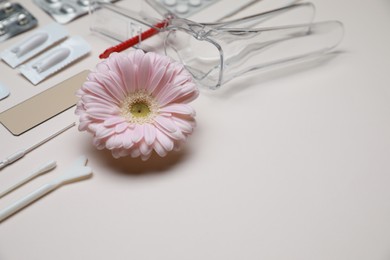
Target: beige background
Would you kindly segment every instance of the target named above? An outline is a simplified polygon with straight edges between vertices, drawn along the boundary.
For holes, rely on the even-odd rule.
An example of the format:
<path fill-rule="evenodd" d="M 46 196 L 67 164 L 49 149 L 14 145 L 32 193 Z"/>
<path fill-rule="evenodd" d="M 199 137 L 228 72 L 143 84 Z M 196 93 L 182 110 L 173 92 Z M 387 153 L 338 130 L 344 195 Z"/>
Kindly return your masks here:
<path fill-rule="evenodd" d="M 94 150 L 89 134 L 79 132 L 74 128 L 42 146 L 0 172 L 0 190 L 28 174 L 29 170 L 51 159 L 57 160 L 58 166 L 56 170 L 32 182 L 0 200 L 0 209 L 59 175 L 78 155 L 85 154 L 95 174 L 92 179 L 62 187 L 0 224 L 0 260 L 92 259 L 183 260 L 213 259 L 226 260 L 246 259 L 293 260 L 390 260 L 390 42 L 390 0 L 312 0 L 317 7 L 317 21 L 332 19 L 343 21 L 347 33 L 339 49 L 340 55 L 326 63 L 318 66 L 314 64 L 252 75 L 232 82 L 217 92 L 202 91 L 200 98 L 193 103 L 197 113 L 198 127 L 182 152 L 174 153 L 163 159 L 154 157 L 146 163 L 129 158 L 114 160 L 109 153 Z M 0 102 L 0 112 L 87 68 L 93 68 L 98 60 L 97 54 L 112 43 L 91 33 L 88 28 L 88 16 L 66 25 L 72 35 L 80 34 L 91 43 L 93 50 L 90 56 L 35 87 L 4 63 L 0 63 L 0 80 L 11 88 L 11 96 Z M 0 126 L 0 159 L 34 143 L 76 120 L 72 109 L 18 137 L 14 137 L 4 128 Z M 30 1 L 21 1 L 38 17 L 40 26 L 53 21 Z M 24 37 L 22 35 L 0 44 L 0 49 L 4 49 Z"/>

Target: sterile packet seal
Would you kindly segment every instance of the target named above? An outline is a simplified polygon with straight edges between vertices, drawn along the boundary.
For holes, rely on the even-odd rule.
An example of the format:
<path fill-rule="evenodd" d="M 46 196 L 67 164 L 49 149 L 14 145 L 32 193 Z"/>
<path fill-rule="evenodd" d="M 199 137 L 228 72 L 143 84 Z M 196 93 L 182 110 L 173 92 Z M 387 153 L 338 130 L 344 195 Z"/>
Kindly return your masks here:
<path fill-rule="evenodd" d="M 45 50 L 59 42 L 64 39 L 68 36 L 68 31 L 62 26 L 56 23 L 52 23 L 42 28 L 31 34 L 18 43 L 3 51 L 0 55 L 1 59 L 7 63 L 10 67 L 14 68 L 21 64 Z"/>

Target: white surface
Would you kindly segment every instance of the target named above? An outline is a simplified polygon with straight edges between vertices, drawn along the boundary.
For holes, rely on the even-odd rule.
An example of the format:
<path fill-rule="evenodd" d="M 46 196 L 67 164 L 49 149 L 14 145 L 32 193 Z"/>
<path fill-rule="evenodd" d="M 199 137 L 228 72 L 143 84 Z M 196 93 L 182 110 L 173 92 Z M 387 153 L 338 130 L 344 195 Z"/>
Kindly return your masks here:
<path fill-rule="evenodd" d="M 171 154 L 165 159 L 154 158 L 146 163 L 128 158 L 114 160 L 108 152 L 97 151 L 92 147 L 90 136 L 73 128 L 47 143 L 0 172 L 0 188 L 7 187 L 30 169 L 50 159 L 56 159 L 59 165 L 52 175 L 43 176 L 0 200 L 0 209 L 34 190 L 57 175 L 80 154 L 85 154 L 95 174 L 91 180 L 63 187 L 61 191 L 52 193 L 0 224 L 0 260 L 30 259 L 83 260 L 129 259 L 146 260 L 158 259 L 181 260 L 217 259 L 222 260 L 253 259 L 282 260 L 346 260 L 390 260 L 390 73 L 390 2 L 386 0 L 339 1 L 315 0 L 318 21 L 332 19 L 341 20 L 345 25 L 347 35 L 339 48 L 340 54 L 324 64 L 312 64 L 254 75 L 231 82 L 218 92 L 202 92 L 200 98 L 193 103 L 197 113 L 198 126 L 183 152 Z M 10 97 L 0 101 L 1 111 L 87 68 L 92 68 L 98 60 L 97 55 L 111 43 L 90 33 L 87 27 L 88 18 L 84 17 L 66 26 L 72 35 L 80 34 L 94 46 L 90 56 L 38 85 L 34 86 L 4 63 L 0 63 L 1 80 L 12 89 Z M 14 137 L 4 127 L 0 128 L 0 154 L 0 158 L 37 141 L 75 120 L 72 109 L 54 118 L 19 137 Z M 27 0 L 25 4 L 38 18 L 41 26 L 51 22 L 51 18 Z M 22 35 L 0 44 L 0 49 L 4 49 L 21 39 Z"/>

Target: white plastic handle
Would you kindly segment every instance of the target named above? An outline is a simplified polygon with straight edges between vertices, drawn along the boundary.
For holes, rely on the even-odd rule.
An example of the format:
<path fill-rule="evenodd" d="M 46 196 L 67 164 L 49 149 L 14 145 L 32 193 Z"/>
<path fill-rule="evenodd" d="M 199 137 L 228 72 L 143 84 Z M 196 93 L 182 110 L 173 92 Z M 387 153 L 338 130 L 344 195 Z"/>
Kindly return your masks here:
<path fill-rule="evenodd" d="M 16 183 L 10 187 L 0 193 L 0 198 L 4 196 L 14 190 L 26 183 L 37 177 L 42 174 L 51 170 L 56 167 L 56 162 L 54 161 L 50 161 L 46 163 L 33 171 L 31 174 L 24 178 L 20 180 Z"/>
<path fill-rule="evenodd" d="M 0 212 L 0 222 L 7 218 L 21 209 L 25 207 L 36 200 L 40 198 L 51 191 L 57 188 L 57 186 L 52 184 L 46 184 L 37 190 L 31 193 L 22 199 L 19 200 L 14 203 L 1 211 Z"/>

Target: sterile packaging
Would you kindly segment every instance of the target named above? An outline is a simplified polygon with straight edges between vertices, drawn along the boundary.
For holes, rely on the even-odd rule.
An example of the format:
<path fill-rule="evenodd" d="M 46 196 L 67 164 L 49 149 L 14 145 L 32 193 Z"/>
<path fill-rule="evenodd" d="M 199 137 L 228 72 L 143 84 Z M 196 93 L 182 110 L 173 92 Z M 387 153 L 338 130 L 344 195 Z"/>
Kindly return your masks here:
<path fill-rule="evenodd" d="M 188 17 L 204 9 L 213 4 L 221 0 L 152 0 L 154 1 L 161 4 L 167 9 L 173 13 L 177 14 L 181 17 Z"/>
<path fill-rule="evenodd" d="M 7 1 L 0 3 L 0 42 L 4 41 L 12 37 L 28 30 L 36 26 L 38 22 L 36 18 L 26 9 L 21 5 L 17 3 L 11 3 Z"/>
<path fill-rule="evenodd" d="M 64 39 L 68 36 L 67 30 L 63 26 L 53 23 L 46 26 L 41 29 L 36 31 L 25 38 L 21 41 L 15 44 L 9 48 L 3 51 L 0 55 L 1 59 L 5 61 L 7 64 L 13 68 L 21 64 Z"/>
<path fill-rule="evenodd" d="M 32 60 L 28 63 L 20 67 L 20 72 L 30 81 L 35 85 L 51 75 L 55 73 L 72 63 L 89 53 L 91 49 L 90 45 L 80 36 L 73 36 L 54 48 Z"/>
<path fill-rule="evenodd" d="M 34 3 L 37 5 L 55 19 L 58 23 L 62 24 L 66 24 L 79 17 L 88 13 L 89 10 L 90 0 L 34 0 Z M 114 0 L 99 0 L 102 2 L 110 3 L 114 2 Z"/>

